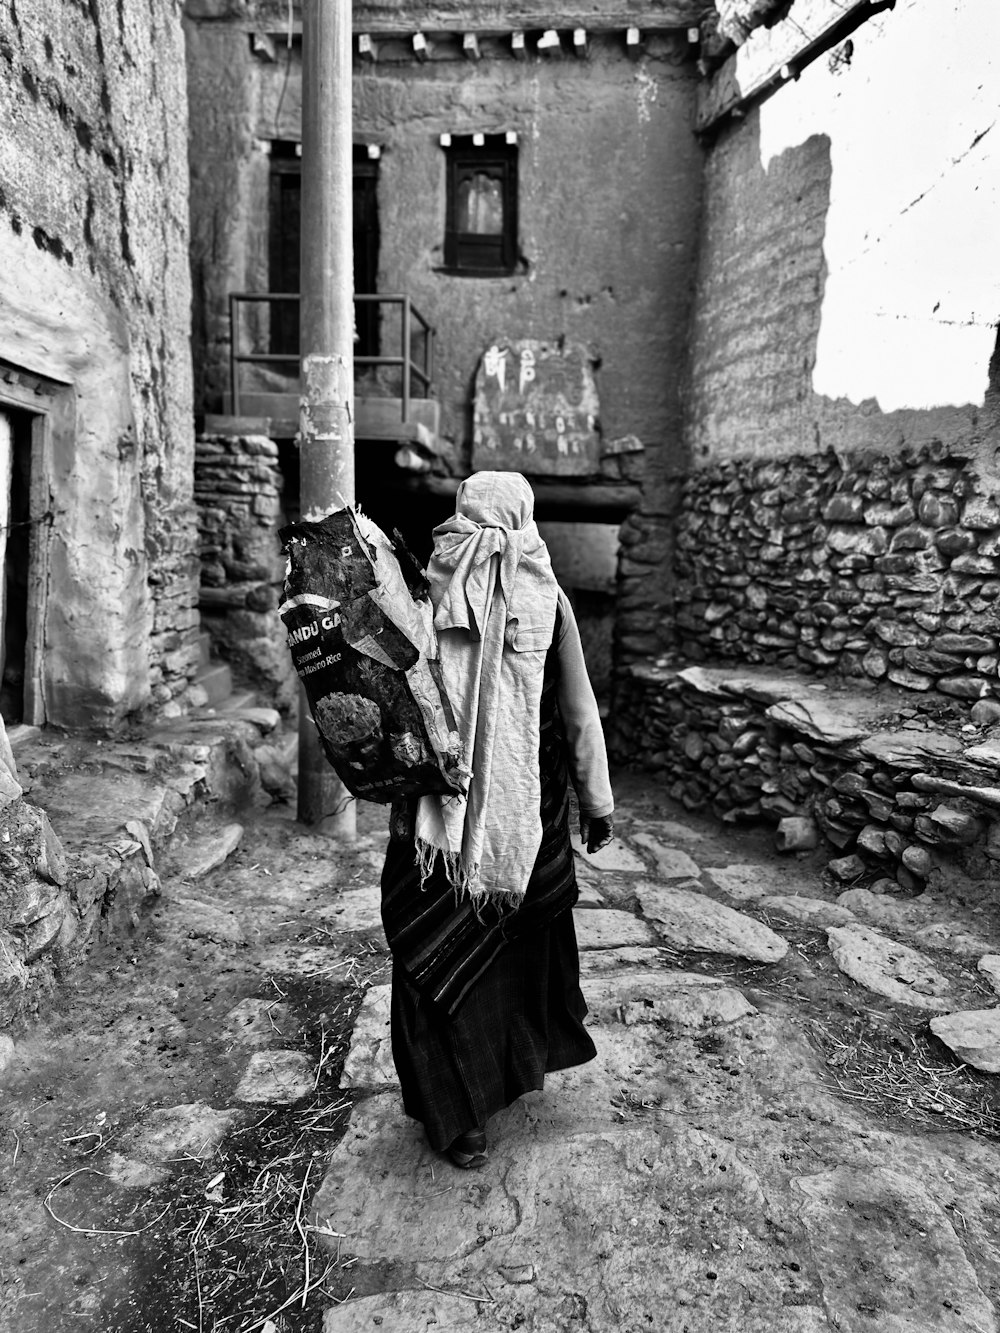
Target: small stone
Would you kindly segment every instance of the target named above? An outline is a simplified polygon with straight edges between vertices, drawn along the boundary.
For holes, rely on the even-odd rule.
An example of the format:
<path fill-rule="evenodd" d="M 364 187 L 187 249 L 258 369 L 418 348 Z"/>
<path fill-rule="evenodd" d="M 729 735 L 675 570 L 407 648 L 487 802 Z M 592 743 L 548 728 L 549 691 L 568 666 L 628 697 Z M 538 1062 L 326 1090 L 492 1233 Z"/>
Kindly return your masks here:
<path fill-rule="evenodd" d="M 844 857 L 832 859 L 828 864 L 828 868 L 835 877 L 842 882 L 854 881 L 864 874 L 866 870 L 865 864 L 858 855 L 850 855 Z"/>
<path fill-rule="evenodd" d="M 970 713 L 971 722 L 978 726 L 990 725 L 1000 721 L 1000 700 L 993 698 L 980 698 L 971 706 Z"/>
<path fill-rule="evenodd" d="M 234 1093 L 236 1100 L 255 1103 L 290 1104 L 308 1095 L 314 1087 L 314 1068 L 308 1057 L 301 1052 L 289 1050 L 256 1051 L 251 1057 L 246 1070 Z"/>
<path fill-rule="evenodd" d="M 128 1153 L 144 1161 L 162 1162 L 187 1156 L 203 1159 L 213 1156 L 239 1114 L 234 1110 L 217 1110 L 202 1103 L 188 1103 L 151 1111 L 135 1128 L 124 1136 L 123 1145 Z"/>
<path fill-rule="evenodd" d="M 1000 1008 L 956 1012 L 931 1019 L 929 1025 L 932 1031 L 962 1061 L 983 1072 L 1000 1073 Z"/>
<path fill-rule="evenodd" d="M 143 1188 L 160 1183 L 169 1178 L 170 1173 L 167 1169 L 133 1159 L 113 1151 L 101 1164 L 103 1171 L 114 1183 L 127 1188 Z"/>
<path fill-rule="evenodd" d="M 925 848 L 915 845 L 911 845 L 903 850 L 900 858 L 903 866 L 913 874 L 923 879 L 927 878 L 933 868 L 933 860 L 930 854 Z"/>
<path fill-rule="evenodd" d="M 231 823 L 207 832 L 179 847 L 176 856 L 175 872 L 181 878 L 192 880 L 202 878 L 224 863 L 240 843 L 244 830 L 240 823 Z"/>
<path fill-rule="evenodd" d="M 14 1059 L 15 1051 L 15 1044 L 12 1038 L 6 1034 L 0 1034 L 0 1073 L 7 1069 Z"/>
<path fill-rule="evenodd" d="M 514 1285 L 519 1285 L 533 1282 L 535 1278 L 535 1267 L 531 1264 L 525 1264 L 514 1266 L 501 1266 L 498 1271 L 507 1283 Z"/>

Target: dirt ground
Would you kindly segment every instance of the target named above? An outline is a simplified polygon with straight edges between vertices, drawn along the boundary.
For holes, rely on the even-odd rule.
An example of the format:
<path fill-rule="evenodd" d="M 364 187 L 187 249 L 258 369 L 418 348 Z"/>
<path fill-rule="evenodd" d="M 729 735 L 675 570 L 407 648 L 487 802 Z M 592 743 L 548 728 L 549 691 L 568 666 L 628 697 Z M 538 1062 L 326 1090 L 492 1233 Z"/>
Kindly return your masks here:
<path fill-rule="evenodd" d="M 129 942 L 104 950 L 68 980 L 42 1022 L 16 1037 L 16 1056 L 5 1072 L 0 1127 L 0 1325 L 1 1333 L 151 1333 L 178 1329 L 316 1333 L 324 1311 L 359 1287 L 350 1260 L 338 1265 L 320 1252 L 306 1222 L 310 1198 L 351 1114 L 352 1098 L 338 1087 L 355 1015 L 367 986 L 389 980 L 389 961 L 380 931 L 337 929 L 334 903 L 341 888 L 377 884 L 387 812 L 361 804 L 357 844 L 335 848 L 296 824 L 291 809 L 277 805 L 254 815 L 235 854 L 208 877 L 191 882 L 183 874 L 184 839 L 163 872 L 164 894 Z M 846 980 L 832 962 L 823 931 L 785 926 L 792 947 L 783 963 L 764 967 L 713 957 L 676 955 L 678 966 L 730 977 L 760 1011 L 794 1021 L 827 1071 L 826 1086 L 873 1122 L 929 1136 L 956 1131 L 982 1141 L 1000 1138 L 1000 1103 L 995 1078 L 962 1068 L 928 1032 L 926 1016 L 897 1009 Z M 265 1000 L 284 1044 L 305 1052 L 315 1072 L 313 1092 L 290 1106 L 242 1106 L 219 1148 L 189 1151 L 170 1163 L 166 1180 L 116 1184 L 109 1169 L 118 1152 L 127 1158 L 130 1131 L 151 1108 L 192 1104 L 229 1108 L 248 1056 L 226 1017 L 247 997 Z M 757 862 L 767 867 L 776 893 L 814 867 L 809 857 L 781 858 L 773 851 L 768 831 L 743 831 L 692 819 L 634 776 L 617 783 L 627 821 L 684 820 L 701 831 L 702 863 Z M 996 999 L 973 970 L 964 979 L 985 1007 Z M 707 1058 L 725 1049 L 710 1032 L 699 1040 Z M 972 906 L 977 931 L 1000 929 Z M 306 976 L 295 960 L 305 949 L 314 960 Z"/>

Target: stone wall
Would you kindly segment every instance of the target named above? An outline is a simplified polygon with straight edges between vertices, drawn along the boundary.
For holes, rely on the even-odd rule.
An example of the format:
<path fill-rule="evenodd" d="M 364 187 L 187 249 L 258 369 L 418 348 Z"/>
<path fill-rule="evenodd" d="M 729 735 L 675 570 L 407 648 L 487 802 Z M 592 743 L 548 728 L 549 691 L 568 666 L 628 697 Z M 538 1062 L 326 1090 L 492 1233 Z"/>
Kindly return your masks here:
<path fill-rule="evenodd" d="M 214 652 L 233 665 L 241 680 L 286 712 L 296 700 L 295 676 L 277 610 L 285 572 L 277 533 L 282 521 L 280 470 L 277 445 L 265 436 L 202 435 L 196 443 L 195 491 L 200 538 L 202 625 L 211 635 Z"/>
<path fill-rule="evenodd" d="M 7 375 L 40 387 L 36 415 L 45 427 L 38 462 L 52 520 L 43 532 L 44 636 L 39 655 L 46 720 L 65 726 L 112 724 L 156 696 L 182 696 L 197 662 L 191 483 L 193 443 L 189 334 L 187 108 L 180 7 L 176 0 L 153 6 L 131 0 L 113 6 L 44 4 L 41 0 L 18 0 L 0 30 L 0 325 L 0 405 Z"/>
<path fill-rule="evenodd" d="M 920 692 L 931 690 L 970 700 L 1000 692 L 1000 503 L 993 485 L 970 464 L 938 443 L 896 455 L 791 457 L 768 463 L 747 460 L 699 470 L 686 482 L 676 537 L 675 580 L 677 650 L 687 660 L 760 663 L 864 677 Z"/>
<path fill-rule="evenodd" d="M 778 848 L 792 852 L 825 841 L 830 853 L 829 873 L 846 888 L 872 886 L 878 891 L 918 892 L 930 881 L 942 881 L 955 893 L 965 881 L 987 887 L 995 881 L 1000 853 L 1000 706 L 991 701 L 969 704 L 846 681 L 819 684 L 812 678 L 761 668 L 673 668 L 633 667 L 623 681 L 616 710 L 614 747 L 619 755 L 657 775 L 672 798 L 691 810 L 707 810 L 725 822 L 768 823 L 776 828 Z"/>

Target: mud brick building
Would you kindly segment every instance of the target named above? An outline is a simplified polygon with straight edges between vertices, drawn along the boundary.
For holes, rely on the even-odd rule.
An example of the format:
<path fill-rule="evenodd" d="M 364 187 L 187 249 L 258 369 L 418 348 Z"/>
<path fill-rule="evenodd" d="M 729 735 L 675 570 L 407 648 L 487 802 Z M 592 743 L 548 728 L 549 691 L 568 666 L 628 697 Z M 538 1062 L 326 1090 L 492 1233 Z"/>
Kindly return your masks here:
<path fill-rule="evenodd" d="M 680 467 L 682 379 L 700 216 L 702 150 L 693 131 L 699 75 L 689 30 L 710 8 L 698 0 L 623 7 L 596 3 L 556 6 L 537 2 L 516 4 L 354 5 L 354 79 L 357 464 L 358 498 L 385 527 L 398 524 L 419 554 L 427 553 L 431 526 L 450 511 L 457 481 L 476 467 L 518 467 L 531 477 L 558 571 L 575 596 L 597 674 L 609 678 L 618 524 L 640 501 L 640 480 L 656 509 L 666 476 Z M 265 295 L 297 291 L 301 116 L 301 41 L 298 14 L 283 5 L 190 0 L 185 9 L 192 117 L 192 251 L 196 403 L 209 433 L 256 429 L 279 439 L 288 500 L 295 495 L 297 309 Z M 405 355 L 432 374 L 428 386 L 415 373 L 407 390 L 390 358 Z M 215 614 L 212 631 L 224 645 L 233 635 Z"/>
<path fill-rule="evenodd" d="M 189 340 L 187 115 L 180 5 L 46 5 L 30 1 L 5 7 L 0 23 L 0 475 L 0 544 L 6 575 L 0 613 L 3 630 L 3 718 L 68 727 L 112 726 L 140 707 L 183 699 L 197 660 L 197 577 L 192 496 L 193 429 Z"/>

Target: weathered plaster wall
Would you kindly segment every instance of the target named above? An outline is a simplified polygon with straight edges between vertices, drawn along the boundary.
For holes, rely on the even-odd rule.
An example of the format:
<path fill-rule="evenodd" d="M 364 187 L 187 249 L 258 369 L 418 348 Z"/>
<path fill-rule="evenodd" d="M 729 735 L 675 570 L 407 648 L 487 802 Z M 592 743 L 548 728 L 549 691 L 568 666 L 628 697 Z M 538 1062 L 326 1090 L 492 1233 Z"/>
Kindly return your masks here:
<path fill-rule="evenodd" d="M 0 44 L 0 360 L 65 387 L 49 477 L 52 514 L 43 661 L 46 720 L 68 726 L 114 722 L 151 699 L 164 704 L 183 692 L 197 660 L 196 547 L 191 500 L 193 445 L 188 327 L 190 292 L 187 255 L 186 94 L 178 2 L 155 5 L 123 0 L 115 7 L 90 3 L 53 7 L 36 0 L 4 5 Z"/>
<path fill-rule="evenodd" d="M 993 237 L 1000 198 L 1000 144 L 994 122 L 1000 12 L 986 0 L 953 0 L 941 7 L 903 1 L 854 33 L 850 59 L 842 48 L 819 60 L 746 117 L 722 130 L 708 151 L 684 430 L 693 474 L 668 531 L 644 528 L 644 515 L 624 526 L 623 594 L 626 657 L 636 659 L 651 646 L 630 629 L 649 627 L 644 592 L 660 582 L 665 595 L 658 647 L 746 660 L 807 663 L 928 688 L 935 680 L 972 676 L 961 689 L 996 688 L 987 650 L 914 672 L 905 652 L 929 666 L 936 637 L 971 630 L 992 593 L 997 532 L 964 523 L 968 504 L 994 500 L 999 488 L 996 370 L 987 389 L 1000 307 L 1000 266 Z M 851 496 L 855 517 L 826 511 L 835 492 Z M 944 503 L 939 522 L 923 523 L 938 481 Z"/>
<path fill-rule="evenodd" d="M 1000 193 L 1000 152 L 992 126 L 1000 13 L 985 0 L 953 0 L 934 8 L 906 0 L 856 31 L 849 63 L 823 57 L 720 138 L 709 155 L 706 170 L 704 227 L 692 343 L 690 437 L 696 464 L 746 456 L 877 448 L 891 451 L 935 439 L 972 450 L 981 442 L 979 417 L 1000 310 L 1000 270 L 992 237 Z M 978 33 L 971 50 L 967 33 Z"/>

